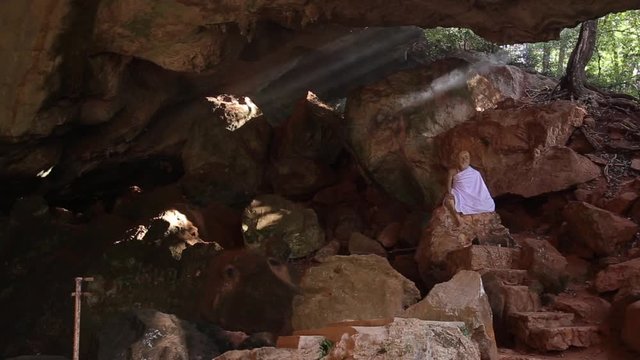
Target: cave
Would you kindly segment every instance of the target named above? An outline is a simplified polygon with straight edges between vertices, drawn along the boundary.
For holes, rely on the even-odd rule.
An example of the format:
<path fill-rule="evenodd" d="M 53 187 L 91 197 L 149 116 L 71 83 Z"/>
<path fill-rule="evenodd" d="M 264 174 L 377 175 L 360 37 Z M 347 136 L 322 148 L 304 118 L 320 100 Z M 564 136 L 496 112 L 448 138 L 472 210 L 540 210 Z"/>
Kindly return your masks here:
<path fill-rule="evenodd" d="M 640 103 L 632 96 L 607 94 L 619 100 L 606 102 L 592 94 L 605 94 L 589 84 L 590 97 L 578 99 L 558 92 L 560 79 L 514 65 L 497 54 L 461 50 L 433 60 L 424 49 L 434 48 L 424 29 L 467 28 L 496 47 L 557 40 L 563 30 L 603 16 L 640 8 L 637 0 L 599 2 L 514 0 L 440 1 L 158 0 L 3 0 L 0 4 L 0 150 L 0 304 L 4 326 L 0 333 L 0 355 L 8 359 L 190 359 L 271 359 L 414 358 L 506 360 L 569 357 L 632 359 L 640 356 L 640 133 Z M 467 167 L 480 174 L 496 208 L 468 213 L 447 210 L 446 201 L 461 149 L 471 155 Z M 80 343 L 74 342 L 74 310 L 81 304 Z"/>

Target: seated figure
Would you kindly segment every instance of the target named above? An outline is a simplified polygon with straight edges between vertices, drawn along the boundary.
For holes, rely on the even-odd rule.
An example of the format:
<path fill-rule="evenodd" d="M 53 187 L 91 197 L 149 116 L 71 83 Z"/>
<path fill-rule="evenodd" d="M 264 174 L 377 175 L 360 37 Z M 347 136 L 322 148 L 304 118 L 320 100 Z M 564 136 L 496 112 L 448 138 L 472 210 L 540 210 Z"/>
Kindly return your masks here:
<path fill-rule="evenodd" d="M 444 204 L 451 212 L 457 224 L 460 225 L 461 220 L 460 213 L 464 215 L 491 212 L 495 211 L 495 204 L 483 179 L 480 173 L 470 166 L 470 155 L 468 151 L 462 151 L 458 154 L 456 167 L 450 169 L 447 185 L 447 193 L 445 197 Z"/>

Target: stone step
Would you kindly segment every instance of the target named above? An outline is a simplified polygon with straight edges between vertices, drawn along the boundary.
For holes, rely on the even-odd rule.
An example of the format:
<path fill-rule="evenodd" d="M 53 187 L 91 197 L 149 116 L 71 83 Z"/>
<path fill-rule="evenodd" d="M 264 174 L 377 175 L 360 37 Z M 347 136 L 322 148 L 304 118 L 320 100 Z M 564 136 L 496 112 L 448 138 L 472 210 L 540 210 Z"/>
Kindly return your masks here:
<path fill-rule="evenodd" d="M 521 328 L 527 331 L 534 328 L 550 328 L 566 326 L 571 326 L 575 315 L 571 313 L 559 312 L 550 312 L 541 311 L 537 312 L 516 312 L 509 314 L 509 318 L 511 326 L 517 328 Z"/>
<path fill-rule="evenodd" d="M 497 279 L 501 281 L 506 285 L 525 285 L 528 283 L 529 279 L 527 270 L 513 269 L 487 269 L 489 270 L 480 271 L 484 282 L 486 278 L 493 278 Z"/>
<path fill-rule="evenodd" d="M 461 270 L 469 270 L 476 271 L 496 269 L 519 269 L 520 249 L 486 245 L 473 245 L 449 253 L 447 256 L 447 264 L 449 273 L 454 274 Z"/>
<path fill-rule="evenodd" d="M 597 326 L 565 326 L 549 328 L 547 327 L 532 328 L 525 338 L 518 336 L 518 339 L 527 345 L 537 350 L 548 351 L 556 351 L 565 350 L 571 347 L 587 347 L 599 343 L 600 339 L 599 334 L 599 330 Z"/>
<path fill-rule="evenodd" d="M 510 351 L 508 352 L 500 352 L 499 355 L 498 360 L 544 360 L 544 358 L 532 355 L 522 354 L 517 353 Z"/>
<path fill-rule="evenodd" d="M 505 302 L 504 313 L 508 316 L 514 313 L 528 313 L 537 312 L 541 307 L 540 299 L 537 293 L 530 290 L 528 286 L 518 285 L 503 285 L 503 293 L 505 297 Z"/>

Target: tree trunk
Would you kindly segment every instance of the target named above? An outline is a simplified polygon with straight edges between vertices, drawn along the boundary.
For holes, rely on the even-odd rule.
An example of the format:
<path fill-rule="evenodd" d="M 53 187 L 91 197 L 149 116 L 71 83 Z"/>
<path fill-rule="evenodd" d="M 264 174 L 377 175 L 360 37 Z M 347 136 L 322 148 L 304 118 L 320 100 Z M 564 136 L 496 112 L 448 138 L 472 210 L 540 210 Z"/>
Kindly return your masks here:
<path fill-rule="evenodd" d="M 565 64 L 566 50 L 567 42 L 566 38 L 561 37 L 559 43 L 559 51 L 557 69 L 556 76 L 560 77 L 562 75 L 565 68 Z"/>
<path fill-rule="evenodd" d="M 585 67 L 591 58 L 596 44 L 597 26 L 597 20 L 589 20 L 582 23 L 578 41 L 570 56 L 565 74 L 560 83 L 560 87 L 567 90 L 576 97 L 581 97 L 587 94 L 588 90 L 586 89 L 584 84 L 586 79 Z"/>
<path fill-rule="evenodd" d="M 547 41 L 543 46 L 542 70 L 542 74 L 549 75 L 550 73 L 550 59 L 551 47 L 550 45 Z"/>
<path fill-rule="evenodd" d="M 525 42 L 524 60 L 524 64 L 526 69 L 530 70 L 535 71 L 535 63 L 532 44 L 526 43 Z"/>

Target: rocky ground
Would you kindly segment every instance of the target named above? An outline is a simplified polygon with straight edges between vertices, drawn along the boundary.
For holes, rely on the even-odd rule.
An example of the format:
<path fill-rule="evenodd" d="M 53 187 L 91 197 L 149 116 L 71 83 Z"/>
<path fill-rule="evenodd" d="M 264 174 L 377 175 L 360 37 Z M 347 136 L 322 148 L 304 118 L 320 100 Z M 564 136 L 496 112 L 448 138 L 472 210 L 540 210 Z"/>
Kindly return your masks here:
<path fill-rule="evenodd" d="M 107 140 L 126 135 L 133 124 L 125 120 L 109 126 L 106 133 L 95 133 L 68 149 L 72 165 L 101 169 L 59 192 L 60 184 L 45 182 L 39 190 L 18 198 L 0 219 L 1 307 L 7 324 L 0 344 L 4 357 L 40 353 L 70 355 L 73 277 L 93 276 L 83 311 L 83 356 L 100 359 L 270 359 L 351 358 L 390 359 L 635 359 L 640 351 L 640 244 L 637 240 L 640 220 L 640 114 L 613 107 L 604 108 L 552 97 L 555 80 L 477 58 L 456 58 L 394 74 L 350 93 L 344 111 L 326 104 L 312 94 L 298 101 L 291 116 L 278 126 L 270 125 L 246 99 L 224 96 L 186 103 L 161 117 L 122 154 L 165 154 L 108 170 L 91 159 L 106 159 Z M 464 216 L 459 227 L 441 205 L 444 178 L 453 153 L 469 150 L 472 165 L 482 173 L 497 204 L 496 213 Z M 172 93 L 155 92 L 158 101 L 136 109 L 136 114 L 119 113 L 124 119 L 143 118 Z"/>

